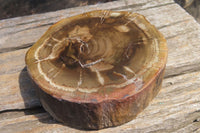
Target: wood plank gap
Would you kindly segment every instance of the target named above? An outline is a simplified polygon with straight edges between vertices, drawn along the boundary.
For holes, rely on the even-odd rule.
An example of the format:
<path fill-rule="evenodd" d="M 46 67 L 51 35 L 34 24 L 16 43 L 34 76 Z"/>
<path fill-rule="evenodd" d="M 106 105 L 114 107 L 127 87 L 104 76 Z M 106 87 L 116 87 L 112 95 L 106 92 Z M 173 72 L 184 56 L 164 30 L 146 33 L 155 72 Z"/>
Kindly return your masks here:
<path fill-rule="evenodd" d="M 173 5 L 177 3 L 171 2 L 173 3 L 169 3 L 158 5 L 145 8 L 136 10 L 137 11 L 142 11 L 146 10 L 160 7 L 164 6 Z"/>
<path fill-rule="evenodd" d="M 41 113 L 47 112 L 42 108 L 44 107 L 38 106 L 36 107 L 34 107 L 22 109 L 12 109 L 4 110 L 0 111 L 0 114 L 11 112 L 30 112 L 25 114 L 30 114 L 28 115 L 33 114 L 37 114 L 38 112 Z M 31 113 L 32 112 L 34 113 Z"/>
<path fill-rule="evenodd" d="M 177 76 L 181 76 L 182 75 L 191 73 L 196 72 L 200 72 L 199 67 L 200 69 L 200 65 L 198 66 L 194 69 L 194 67 L 191 71 L 191 69 L 186 70 L 176 74 L 173 74 L 165 76 L 164 75 L 164 79 L 167 79 L 172 78 Z M 196 65 L 196 64 L 195 63 L 195 65 Z"/>
<path fill-rule="evenodd" d="M 196 31 L 198 31 L 198 29 L 196 30 L 189 30 L 185 32 L 179 33 L 175 35 L 167 37 L 166 38 L 167 40 L 170 39 L 183 35 Z"/>
<path fill-rule="evenodd" d="M 130 8 L 141 7 L 147 4 L 145 3 L 147 2 L 136 4 L 134 4 L 128 5 L 126 1 L 125 3 L 125 6 L 123 6 L 115 8 L 111 8 L 110 10 L 122 10 Z M 152 2 L 151 0 L 150 2 Z"/>
<path fill-rule="evenodd" d="M 0 28 L 0 30 L 8 28 L 12 28 L 18 26 L 29 24 L 30 24 L 43 21 L 46 20 L 57 18 L 59 18 L 57 16 L 55 17 L 51 17 L 38 20 L 34 20 L 29 22 L 20 23 L 18 24 L 5 27 Z M 50 24 L 49 22 L 48 24 Z"/>
<path fill-rule="evenodd" d="M 160 30 L 161 29 L 172 26 L 182 23 L 186 23 L 184 22 L 189 21 L 192 19 L 184 19 L 186 20 L 182 20 L 178 21 L 165 25 L 159 27 L 155 27 Z"/>
<path fill-rule="evenodd" d="M 11 34 L 15 34 L 20 32 L 28 30 L 42 27 L 47 26 L 53 25 L 55 23 L 46 23 L 48 24 L 43 24 L 41 25 L 28 28 L 26 28 L 22 30 L 20 30 L 16 32 L 12 32 Z"/>
<path fill-rule="evenodd" d="M 0 49 L 0 54 L 8 52 L 10 52 L 14 51 L 28 48 L 32 46 L 35 42 L 33 42 L 31 43 L 23 44 L 17 47 L 12 47 L 4 48 Z"/>

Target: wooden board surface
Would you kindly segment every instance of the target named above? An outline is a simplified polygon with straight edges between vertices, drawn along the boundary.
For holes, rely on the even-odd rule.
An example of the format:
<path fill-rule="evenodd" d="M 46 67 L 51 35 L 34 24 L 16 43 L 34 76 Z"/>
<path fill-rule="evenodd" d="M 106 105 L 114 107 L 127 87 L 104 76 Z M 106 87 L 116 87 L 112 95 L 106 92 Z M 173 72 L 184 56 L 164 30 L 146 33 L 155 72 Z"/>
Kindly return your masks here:
<path fill-rule="evenodd" d="M 96 5 L 68 9 L 47 13 L 9 19 L 0 21 L 0 112 L 0 132 L 27 132 L 31 131 L 36 132 L 80 132 L 79 130 L 64 126 L 54 121 L 45 111 L 40 108 L 40 103 L 35 94 L 34 86 L 31 82 L 26 70 L 24 60 L 25 54 L 28 49 L 48 28 L 51 25 L 60 19 L 84 12 L 97 9 L 125 10 L 142 14 L 163 33 L 167 40 L 169 50 L 168 61 L 166 68 L 165 78 L 163 82 L 163 87 L 158 95 L 142 113 L 134 120 L 128 123 L 118 127 L 110 128 L 92 132 L 173 132 L 193 132 L 191 131 L 200 132 L 200 25 L 180 7 L 171 0 L 144 0 L 136 1 L 128 0 L 119 1 Z M 15 110 L 18 109 L 26 109 L 26 111 L 22 110 Z"/>

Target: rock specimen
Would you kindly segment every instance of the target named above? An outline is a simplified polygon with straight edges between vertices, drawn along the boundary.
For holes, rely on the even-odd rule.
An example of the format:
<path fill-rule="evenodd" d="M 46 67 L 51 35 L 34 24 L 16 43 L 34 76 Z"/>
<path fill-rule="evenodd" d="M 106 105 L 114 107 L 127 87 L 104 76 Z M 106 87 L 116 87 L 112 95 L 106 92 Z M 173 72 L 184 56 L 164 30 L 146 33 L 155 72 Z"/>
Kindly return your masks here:
<path fill-rule="evenodd" d="M 141 15 L 133 13 L 118 11 L 112 11 L 101 10 L 90 12 L 64 19 L 51 26 L 48 30 L 28 51 L 26 57 L 26 61 L 28 72 L 35 83 L 39 86 L 38 93 L 41 102 L 44 108 L 57 120 L 73 127 L 87 129 L 98 129 L 120 125 L 131 120 L 149 104 L 153 97 L 155 97 L 161 87 L 167 56 L 167 52 L 166 41 L 161 33 L 153 26 Z"/>

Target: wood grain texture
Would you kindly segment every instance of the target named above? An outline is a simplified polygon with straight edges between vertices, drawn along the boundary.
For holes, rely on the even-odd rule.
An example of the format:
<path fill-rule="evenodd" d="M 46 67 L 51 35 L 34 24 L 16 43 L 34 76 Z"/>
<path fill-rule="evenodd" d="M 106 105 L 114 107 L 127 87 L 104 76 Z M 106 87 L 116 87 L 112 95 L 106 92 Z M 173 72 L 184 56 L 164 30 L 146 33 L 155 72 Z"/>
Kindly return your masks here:
<path fill-rule="evenodd" d="M 125 1 L 118 1 L 111 3 L 100 5 L 69 9 L 48 13 L 3 20 L 0 21 L 0 100 L 0 111 L 18 109 L 31 108 L 41 106 L 37 97 L 36 98 L 34 87 L 31 83 L 26 71 L 24 60 L 25 54 L 27 50 L 46 30 L 49 26 L 62 18 L 81 13 L 83 10 L 86 11 L 97 9 L 102 9 L 125 10 L 136 12 L 145 15 L 145 17 L 161 31 L 167 39 L 169 51 L 168 60 L 164 82 L 161 91 L 148 107 L 134 120 L 124 125 L 114 128 L 104 129 L 96 132 L 173 132 L 200 132 L 200 96 L 200 44 L 200 27 L 198 23 L 180 7 L 171 0 L 147 0 L 135 1 L 127 0 Z M 6 112 L 8 111 L 0 113 L 0 132 L 25 132 L 29 131 L 38 132 L 54 131 L 61 132 L 67 131 L 72 132 L 79 132 L 78 130 L 57 124 L 46 112 L 24 115 L 23 111 L 15 112 Z"/>
<path fill-rule="evenodd" d="M 49 26 L 63 18 L 64 18 L 76 15 L 81 13 L 86 12 L 93 10 L 103 9 L 120 10 L 130 10 L 134 9 L 133 11 L 141 10 L 142 11 L 148 10 L 155 7 L 155 8 L 160 5 L 171 4 L 176 4 L 171 0 L 167 0 L 163 2 L 160 1 L 162 0 L 142 0 L 138 1 L 126 0 L 123 0 L 119 1 L 102 4 L 83 7 L 80 7 L 63 10 L 47 13 L 35 15 L 22 17 L 12 18 L 14 19 L 1 20 L 0 23 L 0 52 L 3 52 L 15 50 L 21 48 L 27 47 L 31 45 L 40 38 L 43 33 L 49 28 Z M 23 36 L 26 35 L 26 37 Z M 129 7 L 128 9 L 126 8 Z"/>
<path fill-rule="evenodd" d="M 146 132 L 173 132 L 171 131 L 180 132 L 185 132 L 198 131 L 200 127 L 200 101 L 199 103 L 200 95 L 200 72 L 195 72 L 186 74 L 170 78 L 166 78 L 163 83 L 163 88 L 150 104 L 143 112 L 138 115 L 136 119 L 132 120 L 132 121 L 121 126 L 105 129 L 98 131 L 91 131 L 91 133 L 99 133 L 104 132 L 108 133 L 113 132 L 124 132 L 128 133 L 141 132 L 141 133 Z M 25 111 L 16 111 L 12 112 L 7 112 L 0 114 L 0 132 L 6 132 L 8 133 L 13 131 L 20 132 L 31 132 L 29 131 L 36 132 L 66 132 L 64 131 L 71 132 L 80 132 L 79 130 L 74 129 L 60 124 L 53 120 L 50 115 L 44 112 L 35 113 L 24 115 L 24 113 L 28 113 Z M 81 131 L 81 132 L 86 132 L 88 131 Z"/>

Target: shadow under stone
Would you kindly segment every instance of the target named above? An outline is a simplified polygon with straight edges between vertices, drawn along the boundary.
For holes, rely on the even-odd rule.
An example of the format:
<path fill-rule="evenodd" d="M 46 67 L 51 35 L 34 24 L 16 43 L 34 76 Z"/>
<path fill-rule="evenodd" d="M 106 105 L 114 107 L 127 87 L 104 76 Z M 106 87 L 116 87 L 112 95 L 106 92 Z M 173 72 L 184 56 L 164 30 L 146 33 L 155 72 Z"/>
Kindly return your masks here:
<path fill-rule="evenodd" d="M 41 123 L 50 124 L 58 124 L 58 123 L 64 126 L 69 126 L 67 127 L 73 128 L 78 130 L 82 130 L 89 131 L 89 130 L 82 129 L 77 127 L 75 127 L 69 123 L 70 124 L 63 124 L 57 121 L 52 117 L 51 117 L 49 113 L 45 111 L 43 107 L 42 107 L 37 93 L 38 87 L 33 81 L 29 75 L 27 70 L 25 66 L 22 71 L 20 72 L 19 79 L 18 83 L 19 81 L 21 95 L 23 98 L 25 106 L 26 109 L 22 111 L 24 111 L 25 115 L 35 115 Z"/>
<path fill-rule="evenodd" d="M 36 94 L 36 87 L 37 87 L 32 81 L 32 80 L 28 74 L 26 67 L 24 67 L 22 71 L 21 71 L 19 76 L 19 80 L 18 83 L 19 81 L 21 95 L 23 98 L 25 106 L 26 109 L 30 108 L 34 108 L 40 106 L 41 106 L 41 105 L 38 98 Z"/>
<path fill-rule="evenodd" d="M 32 80 L 27 71 L 26 67 L 24 67 L 22 71 L 20 73 L 19 78 L 20 92 L 22 97 L 24 101 L 25 106 L 25 110 L 23 110 L 26 116 L 27 115 L 35 115 L 38 119 L 40 122 L 45 123 L 52 124 L 57 123 L 42 107 L 36 92 L 37 88 L 37 86 Z M 44 113 L 45 117 L 43 117 L 41 113 Z"/>

